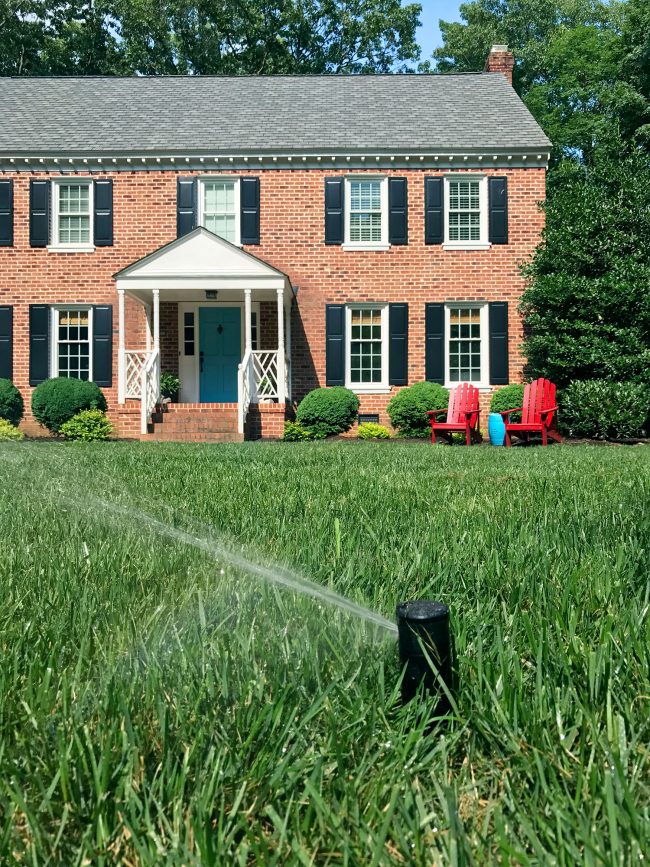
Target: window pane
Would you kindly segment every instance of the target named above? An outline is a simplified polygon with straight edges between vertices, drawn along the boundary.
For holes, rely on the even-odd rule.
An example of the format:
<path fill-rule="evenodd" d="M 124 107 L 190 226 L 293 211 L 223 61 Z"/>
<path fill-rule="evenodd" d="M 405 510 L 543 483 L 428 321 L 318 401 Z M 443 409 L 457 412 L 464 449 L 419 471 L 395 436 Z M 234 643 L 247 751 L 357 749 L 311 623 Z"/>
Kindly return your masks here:
<path fill-rule="evenodd" d="M 365 243 L 373 243 L 380 242 L 382 238 L 381 191 L 381 180 L 369 180 L 367 181 L 350 181 L 350 242 Z"/>
<path fill-rule="evenodd" d="M 352 308 L 350 314 L 351 327 L 350 360 L 350 375 L 352 384 L 364 384 L 378 383 L 382 382 L 382 331 L 381 320 L 382 312 L 380 308 Z"/>
<path fill-rule="evenodd" d="M 82 310 L 69 309 L 58 311 L 59 321 L 57 347 L 58 375 L 64 377 L 70 377 L 88 380 L 90 376 L 90 343 L 89 310 Z"/>
<path fill-rule="evenodd" d="M 449 337 L 448 341 L 449 377 L 451 382 L 458 382 L 462 381 L 481 382 L 481 354 L 480 309 L 476 307 L 452 307 L 449 311 Z"/>
<path fill-rule="evenodd" d="M 236 220 L 235 215 L 206 214 L 204 218 L 205 228 L 212 232 L 229 241 L 234 244 L 236 237 Z"/>
<path fill-rule="evenodd" d="M 449 236 L 450 241 L 480 241 L 480 182 L 476 180 L 460 180 L 458 181 L 449 181 L 449 212 L 448 216 Z"/>
<path fill-rule="evenodd" d="M 236 242 L 236 228 L 235 181 L 224 181 L 208 181 L 202 184 L 203 196 L 203 224 L 208 230 L 233 243 Z"/>

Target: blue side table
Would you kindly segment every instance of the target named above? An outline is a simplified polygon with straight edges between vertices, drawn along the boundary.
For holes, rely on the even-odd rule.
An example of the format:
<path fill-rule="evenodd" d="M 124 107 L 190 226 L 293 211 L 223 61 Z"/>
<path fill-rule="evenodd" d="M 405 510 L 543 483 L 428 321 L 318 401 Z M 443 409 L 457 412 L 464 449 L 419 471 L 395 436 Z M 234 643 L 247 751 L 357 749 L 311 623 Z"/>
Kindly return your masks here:
<path fill-rule="evenodd" d="M 503 446 L 505 439 L 505 425 L 502 416 L 498 413 L 489 413 L 488 431 L 491 445 L 498 446 Z"/>

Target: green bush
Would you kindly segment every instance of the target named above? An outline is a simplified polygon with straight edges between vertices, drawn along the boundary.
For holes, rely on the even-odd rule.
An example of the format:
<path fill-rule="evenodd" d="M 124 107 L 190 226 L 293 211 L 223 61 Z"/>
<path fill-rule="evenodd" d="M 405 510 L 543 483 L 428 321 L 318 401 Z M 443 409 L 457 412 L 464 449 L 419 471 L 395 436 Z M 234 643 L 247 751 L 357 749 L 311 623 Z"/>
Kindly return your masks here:
<path fill-rule="evenodd" d="M 306 395 L 298 406 L 296 416 L 299 423 L 310 430 L 314 437 L 321 438 L 349 430 L 357 416 L 359 405 L 358 397 L 348 389 L 341 387 L 318 388 Z"/>
<path fill-rule="evenodd" d="M 430 431 L 429 420 L 426 413 L 430 410 L 446 409 L 448 405 L 449 393 L 444 387 L 438 384 L 429 382 L 419 382 L 398 392 L 389 402 L 387 409 L 393 427 L 399 430 L 400 434 L 407 437 L 426 437 Z"/>
<path fill-rule="evenodd" d="M 359 425 L 357 433 L 358 437 L 365 440 L 374 439 L 388 439 L 392 436 L 389 431 L 385 426 L 376 423 L 368 422 Z"/>
<path fill-rule="evenodd" d="M 180 381 L 179 377 L 172 373 L 168 372 L 163 372 L 160 377 L 160 390 L 162 398 L 169 398 L 171 399 L 177 397 L 180 387 Z"/>
<path fill-rule="evenodd" d="M 513 383 L 497 390 L 492 396 L 490 404 L 490 412 L 496 413 L 523 406 L 524 384 Z M 509 420 L 516 423 L 521 420 L 521 413 L 512 413 Z"/>
<path fill-rule="evenodd" d="M 559 394 L 560 408 L 559 419 L 562 430 L 570 436 L 604 439 L 617 439 L 632 438 L 642 435 L 650 414 L 650 387 L 641 383 L 627 382 L 616 383 L 603 380 L 574 381 Z"/>
<path fill-rule="evenodd" d="M 284 427 L 283 440 L 289 442 L 296 442 L 312 440 L 314 439 L 313 433 L 308 429 L 302 426 L 299 422 L 289 421 L 285 421 Z"/>
<path fill-rule="evenodd" d="M 39 423 L 54 433 L 58 433 L 62 425 L 83 410 L 90 409 L 97 409 L 105 411 L 107 407 L 105 397 L 97 385 L 91 382 L 70 378 L 57 378 L 47 380 L 39 385 L 34 391 L 32 397 L 32 412 Z"/>
<path fill-rule="evenodd" d="M 8 440 L 18 441 L 23 440 L 25 435 L 23 431 L 20 430 L 4 418 L 0 418 L 0 441 L 10 441 Z"/>
<path fill-rule="evenodd" d="M 107 440 L 114 429 L 103 411 L 96 409 L 90 409 L 79 412 L 71 419 L 61 425 L 60 432 L 67 440 L 94 441 Z"/>
<path fill-rule="evenodd" d="M 0 419 L 4 419 L 15 426 L 19 424 L 24 414 L 24 404 L 20 392 L 14 384 L 9 379 L 0 379 Z"/>

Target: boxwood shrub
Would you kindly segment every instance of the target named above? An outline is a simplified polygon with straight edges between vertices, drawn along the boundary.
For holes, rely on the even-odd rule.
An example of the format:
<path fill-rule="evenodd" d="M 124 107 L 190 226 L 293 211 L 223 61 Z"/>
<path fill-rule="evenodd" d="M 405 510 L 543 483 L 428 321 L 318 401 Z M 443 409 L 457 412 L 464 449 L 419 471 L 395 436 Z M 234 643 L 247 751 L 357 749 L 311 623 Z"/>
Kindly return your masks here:
<path fill-rule="evenodd" d="M 24 432 L 10 423 L 9 421 L 3 418 L 0 418 L 0 441 L 7 441 L 11 440 L 16 441 L 20 441 L 24 439 Z"/>
<path fill-rule="evenodd" d="M 317 388 L 305 396 L 297 408 L 296 419 L 302 426 L 308 428 L 316 438 L 320 438 L 344 432 L 350 429 L 358 414 L 359 402 L 357 396 L 351 391 L 342 387 L 333 387 L 329 388 Z"/>
<path fill-rule="evenodd" d="M 426 413 L 430 410 L 446 409 L 448 405 L 449 393 L 444 387 L 438 384 L 429 382 L 419 382 L 400 391 L 392 397 L 388 404 L 387 410 L 393 427 L 397 429 L 402 436 L 411 437 L 427 437 L 430 432 L 429 420 Z"/>
<path fill-rule="evenodd" d="M 45 427 L 53 433 L 59 433 L 61 426 L 83 410 L 92 409 L 106 410 L 107 406 L 105 397 L 97 385 L 91 382 L 70 378 L 55 378 L 44 381 L 34 391 L 32 397 L 32 411 L 35 418 Z"/>
<path fill-rule="evenodd" d="M 496 413 L 523 406 L 523 399 L 525 384 L 513 383 L 496 390 L 492 396 L 490 404 L 490 412 Z M 510 417 L 510 421 L 515 423 L 521 421 L 521 413 L 513 413 Z"/>
<path fill-rule="evenodd" d="M 100 441 L 108 439 L 114 429 L 103 411 L 96 409 L 88 409 L 80 412 L 61 425 L 60 432 L 67 440 L 92 441 Z"/>
<path fill-rule="evenodd" d="M 562 430 L 570 436 L 603 439 L 619 439 L 634 438 L 646 434 L 650 413 L 650 386 L 641 383 L 629 382 L 611 382 L 603 380 L 574 381 L 559 394 L 559 421 Z"/>
<path fill-rule="evenodd" d="M 20 392 L 16 386 L 8 379 L 0 378 L 0 419 L 5 419 L 16 427 L 24 416 L 24 403 Z"/>

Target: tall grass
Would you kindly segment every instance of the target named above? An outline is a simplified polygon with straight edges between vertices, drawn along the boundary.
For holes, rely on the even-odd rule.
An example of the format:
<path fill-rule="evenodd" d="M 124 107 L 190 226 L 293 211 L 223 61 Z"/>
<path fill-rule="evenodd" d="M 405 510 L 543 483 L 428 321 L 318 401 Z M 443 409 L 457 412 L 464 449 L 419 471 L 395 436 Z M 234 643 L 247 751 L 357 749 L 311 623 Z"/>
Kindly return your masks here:
<path fill-rule="evenodd" d="M 650 733 L 650 450 L 643 448 L 466 449 L 394 444 L 190 445 L 27 443 L 0 446 L 0 864 L 344 864 L 632 864 L 648 853 L 650 785 L 647 745 Z M 421 597 L 441 598 L 452 607 L 460 685 L 455 715 L 427 736 L 431 698 L 399 706 L 399 669 L 393 637 L 336 608 L 265 583 L 204 546 L 189 545 L 187 533 L 201 540 L 222 540 L 262 563 L 288 566 L 392 619 L 397 601 Z M 182 531 L 176 537 L 161 532 L 156 520 Z"/>

